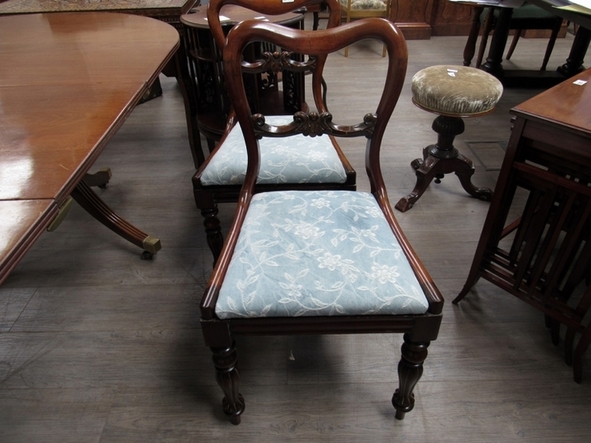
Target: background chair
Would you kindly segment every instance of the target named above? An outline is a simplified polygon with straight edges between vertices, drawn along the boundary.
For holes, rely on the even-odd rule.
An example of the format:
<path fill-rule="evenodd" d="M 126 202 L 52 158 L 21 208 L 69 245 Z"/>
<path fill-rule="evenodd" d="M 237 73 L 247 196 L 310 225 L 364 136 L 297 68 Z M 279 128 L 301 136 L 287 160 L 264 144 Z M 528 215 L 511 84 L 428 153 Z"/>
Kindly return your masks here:
<path fill-rule="evenodd" d="M 357 19 L 373 17 L 379 17 L 389 19 L 390 15 L 391 0 L 340 0 L 343 10 L 343 14 L 347 23 Z M 348 45 L 345 49 L 345 57 L 348 57 Z M 386 52 L 386 48 L 384 47 L 382 52 L 382 56 L 385 56 Z"/>
<path fill-rule="evenodd" d="M 270 146 L 264 145 L 262 151 L 262 163 L 259 175 L 259 184 L 268 190 L 288 188 L 308 189 L 355 189 L 356 174 L 334 138 L 326 137 L 307 140 L 302 137 L 291 138 L 288 144 Z M 247 169 L 247 160 L 246 149 L 232 111 L 225 130 L 220 142 L 193 177 L 193 186 L 196 205 L 203 215 L 208 244 L 216 261 L 221 251 L 223 240 L 220 222 L 217 216 L 219 203 L 236 202 Z M 337 0 L 296 0 L 290 3 L 279 2 L 272 0 L 261 0 L 254 2 L 247 0 L 214 0 L 209 3 L 208 22 L 217 46 L 223 48 L 226 42 L 226 36 L 219 18 L 223 5 L 236 5 L 252 9 L 262 14 L 275 15 L 323 2 L 327 5 L 330 15 L 328 26 L 332 28 L 341 24 L 340 6 Z M 315 101 L 323 101 L 321 79 L 314 79 L 311 86 Z M 292 79 L 298 74 L 303 79 L 302 73 L 291 73 L 283 74 L 283 83 Z M 294 147 L 304 144 L 305 149 L 294 149 Z M 257 75 L 266 70 L 258 70 Z"/>
<path fill-rule="evenodd" d="M 188 73 L 187 90 L 192 99 L 188 103 L 194 103 L 189 120 L 192 129 L 191 134 L 197 133 L 203 135 L 207 141 L 208 153 L 211 153 L 224 134 L 225 125 L 231 108 L 224 83 L 221 54 L 221 50 L 214 40 L 207 19 L 207 4 L 181 17 L 184 44 L 182 46 L 186 51 L 187 69 Z M 280 113 L 286 110 L 300 109 L 305 100 L 304 80 L 297 78 L 282 82 L 280 78 L 276 78 L 270 73 L 260 73 L 248 79 L 253 83 L 249 86 L 251 103 L 256 107 L 267 110 L 271 107 Z M 235 23 L 262 16 L 253 10 L 235 5 L 229 5 L 224 11 L 223 29 L 224 35 Z M 277 15 L 265 15 L 266 19 L 286 26 L 300 28 L 305 24 L 303 10 L 290 10 L 286 13 Z M 205 154 L 201 152 L 196 168 L 202 164 Z M 252 45 L 251 50 L 258 51 L 260 45 Z M 201 140 L 198 135 L 195 140 Z M 250 59 L 255 55 L 249 55 Z"/>
<path fill-rule="evenodd" d="M 421 376 L 428 345 L 438 336 L 443 299 L 404 235 L 393 214 L 380 170 L 380 149 L 385 130 L 402 88 L 406 71 L 407 51 L 403 36 L 390 21 L 372 18 L 321 31 L 291 30 L 272 24 L 254 21 L 242 22 L 230 31 L 224 51 L 224 66 L 228 88 L 248 151 L 248 169 L 233 222 L 201 303 L 201 326 L 206 345 L 211 348 L 219 385 L 224 393 L 223 410 L 232 423 L 239 424 L 245 405 L 240 392 L 235 336 L 243 335 L 354 334 L 365 333 L 404 333 L 399 367 L 399 386 L 392 398 L 396 418 L 401 419 L 414 405 L 413 389 Z M 339 51 L 348 45 L 366 38 L 382 40 L 388 51 L 388 64 L 383 91 L 375 108 L 359 110 L 360 123 L 343 125 L 334 121 L 323 100 L 316 98 L 316 111 L 297 112 L 287 121 L 277 123 L 262 114 L 253 114 L 248 101 L 242 74 L 243 70 L 312 71 L 313 83 L 320 84 L 327 54 Z M 339 190 L 263 190 L 257 183 L 265 140 L 272 144 L 304 136 L 313 138 L 336 137 L 359 137 L 365 153 L 365 161 L 371 192 Z M 285 50 L 266 54 L 257 63 L 243 63 L 242 52 L 251 41 L 262 41 Z M 355 92 L 366 97 L 366 90 L 344 91 L 355 104 Z M 289 57 L 291 53 L 307 55 L 296 61 Z"/>
<path fill-rule="evenodd" d="M 347 24 L 353 20 L 364 18 L 379 17 L 389 19 L 391 6 L 391 0 L 339 0 L 341 4 L 343 18 Z M 313 13 L 314 15 L 313 28 L 314 30 L 318 29 L 320 19 L 325 19 L 325 16 L 320 16 L 321 8 L 315 9 Z M 345 49 L 345 57 L 348 57 L 348 45 Z M 382 54 L 382 56 L 385 56 L 386 51 L 384 47 Z"/>
<path fill-rule="evenodd" d="M 554 15 L 544 9 L 526 3 L 526 4 L 513 10 L 510 23 L 510 30 L 514 30 L 514 36 L 506 55 L 508 61 L 511 57 L 519 39 L 526 30 L 551 30 L 551 34 L 548 43 L 540 70 L 545 70 L 555 44 L 556 39 L 561 28 L 563 20 L 559 17 Z M 487 44 L 489 34 L 494 29 L 496 20 L 499 13 L 499 9 L 490 7 L 485 14 L 483 31 L 477 57 L 476 64 L 477 69 L 481 66 Z"/>

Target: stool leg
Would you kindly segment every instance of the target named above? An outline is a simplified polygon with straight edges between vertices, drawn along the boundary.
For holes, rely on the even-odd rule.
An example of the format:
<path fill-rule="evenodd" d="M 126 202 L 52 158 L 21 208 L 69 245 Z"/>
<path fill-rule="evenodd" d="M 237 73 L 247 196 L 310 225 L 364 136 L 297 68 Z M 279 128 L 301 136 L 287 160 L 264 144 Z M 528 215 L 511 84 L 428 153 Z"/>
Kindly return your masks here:
<path fill-rule="evenodd" d="M 459 153 L 457 158 L 453 160 L 453 168 L 456 175 L 459 179 L 462 186 L 467 193 L 476 198 L 486 201 L 491 201 L 493 196 L 493 192 L 491 189 L 483 187 L 477 187 L 472 184 L 471 178 L 475 171 L 472 161 L 466 157 L 460 154 Z"/>
<path fill-rule="evenodd" d="M 433 123 L 432 128 L 438 135 L 437 144 L 429 146 L 423 150 L 423 159 L 416 159 L 410 164 L 416 172 L 417 182 L 412 192 L 399 200 L 395 207 L 402 212 L 410 210 L 434 178 L 437 184 L 445 174 L 453 172 L 457 175 L 463 188 L 471 195 L 480 199 L 490 201 L 492 197 L 492 191 L 487 188 L 477 188 L 470 182 L 475 170 L 472 161 L 459 153 L 453 145 L 455 137 L 464 132 L 464 121 L 458 117 L 438 116 Z"/>
<path fill-rule="evenodd" d="M 428 187 L 431 182 L 436 175 L 436 170 L 435 165 L 439 162 L 438 158 L 429 155 L 422 159 L 416 159 L 411 162 L 411 166 L 416 172 L 416 184 L 412 192 L 399 200 L 395 207 L 402 212 L 405 212 L 413 207 L 416 202 L 422 195 Z M 431 145 L 423 150 L 426 152 L 434 145 Z"/>

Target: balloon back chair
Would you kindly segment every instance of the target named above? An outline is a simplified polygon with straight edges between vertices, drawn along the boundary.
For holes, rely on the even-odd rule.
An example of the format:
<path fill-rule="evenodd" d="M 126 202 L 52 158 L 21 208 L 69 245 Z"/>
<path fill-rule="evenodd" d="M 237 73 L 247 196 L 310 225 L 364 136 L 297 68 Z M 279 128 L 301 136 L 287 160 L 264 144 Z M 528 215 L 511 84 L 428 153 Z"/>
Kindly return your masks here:
<path fill-rule="evenodd" d="M 201 327 L 205 343 L 212 351 L 218 383 L 224 393 L 223 410 L 232 423 L 238 424 L 246 405 L 240 391 L 235 337 L 242 335 L 302 335 L 392 333 L 404 334 L 398 371 L 399 385 L 392 398 L 396 418 L 401 419 L 415 404 L 413 390 L 422 374 L 429 344 L 437 338 L 442 316 L 443 298 L 403 233 L 391 208 L 380 169 L 380 149 L 385 130 L 402 88 L 407 64 L 407 50 L 404 38 L 392 22 L 378 18 L 369 18 L 326 30 L 312 31 L 290 29 L 271 23 L 249 20 L 238 24 L 229 32 L 223 56 L 228 89 L 248 154 L 248 166 L 234 218 L 218 261 L 211 276 L 200 305 Z M 336 53 L 348 45 L 366 38 L 385 44 L 388 56 L 384 87 L 377 103 L 359 111 L 358 123 L 344 125 L 336 123 L 322 100 L 317 100 L 317 110 L 297 112 L 287 119 L 281 120 L 251 111 L 242 75 L 244 71 L 312 71 L 313 84 L 320 84 L 328 54 Z M 343 190 L 272 190 L 259 185 L 262 151 L 301 137 L 312 140 L 333 137 L 355 137 L 361 141 L 371 192 Z M 255 62 L 243 62 L 242 50 L 251 42 L 267 42 L 280 50 L 265 54 Z M 350 103 L 357 103 L 354 92 L 366 98 L 366 91 L 361 87 L 343 92 L 351 96 Z M 299 142 L 293 149 L 303 148 Z"/>
<path fill-rule="evenodd" d="M 356 173 L 333 136 L 311 139 L 307 139 L 303 136 L 289 138 L 284 144 L 272 143 L 267 140 L 262 141 L 262 162 L 257 182 L 261 188 L 266 190 L 287 189 L 339 189 L 356 190 Z M 192 180 L 196 205 L 203 215 L 207 241 L 216 263 L 221 251 L 223 239 L 220 221 L 217 216 L 219 203 L 229 203 L 236 202 L 246 173 L 247 165 L 246 148 L 236 121 L 234 112 L 230 111 L 224 134 L 218 145 L 197 171 Z M 218 48 L 223 48 L 226 44 L 226 35 L 220 17 L 224 5 L 235 5 L 245 7 L 262 14 L 271 15 L 279 15 L 311 5 L 322 3 L 326 4 L 330 12 L 328 27 L 340 26 L 341 16 L 339 0 L 295 0 L 291 2 L 283 2 L 275 0 L 210 0 L 208 10 L 208 23 Z M 324 100 L 322 80 L 312 82 L 313 100 Z M 303 73 L 292 73 L 283 76 L 283 83 L 295 78 L 304 78 Z M 252 75 L 259 75 L 265 71 L 260 70 Z"/>
<path fill-rule="evenodd" d="M 373 17 L 379 17 L 389 19 L 391 8 L 391 0 L 340 0 L 343 10 L 342 14 L 347 24 L 348 22 L 359 19 Z M 382 51 L 382 56 L 386 56 L 386 48 L 384 47 Z M 346 46 L 344 56 L 348 57 L 348 48 Z"/>

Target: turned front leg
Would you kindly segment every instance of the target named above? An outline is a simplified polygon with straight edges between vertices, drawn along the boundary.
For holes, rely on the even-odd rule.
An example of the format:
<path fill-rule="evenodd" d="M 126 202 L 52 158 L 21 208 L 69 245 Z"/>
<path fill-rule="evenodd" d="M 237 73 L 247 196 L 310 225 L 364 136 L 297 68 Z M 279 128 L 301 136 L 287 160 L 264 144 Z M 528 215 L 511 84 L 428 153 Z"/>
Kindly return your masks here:
<path fill-rule="evenodd" d="M 224 393 L 223 404 L 223 409 L 230 422 L 236 425 L 240 424 L 240 416 L 245 408 L 245 403 L 243 398 L 239 392 L 239 374 L 237 368 L 237 353 L 234 342 L 231 347 L 225 348 L 211 348 L 213 355 L 213 359 L 216 371 L 216 381 Z"/>
<path fill-rule="evenodd" d="M 423 364 L 428 354 L 427 348 L 431 342 L 418 343 L 412 342 L 407 333 L 404 336 L 404 343 L 402 346 L 402 355 L 398 366 L 399 384 L 399 388 L 395 392 L 392 399 L 392 403 L 396 411 L 396 418 L 400 420 L 404 418 L 405 414 L 413 409 L 415 401 L 413 391 L 423 372 Z"/>

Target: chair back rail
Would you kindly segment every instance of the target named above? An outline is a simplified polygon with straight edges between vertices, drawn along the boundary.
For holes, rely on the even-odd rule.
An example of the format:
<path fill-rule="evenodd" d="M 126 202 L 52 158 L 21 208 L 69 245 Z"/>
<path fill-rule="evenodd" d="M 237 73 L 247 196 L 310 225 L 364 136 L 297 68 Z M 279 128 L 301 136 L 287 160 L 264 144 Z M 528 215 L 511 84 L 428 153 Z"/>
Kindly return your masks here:
<path fill-rule="evenodd" d="M 223 7 L 229 5 L 233 5 L 251 9 L 266 15 L 275 15 L 284 14 L 292 11 L 303 10 L 307 7 L 318 5 L 322 5 L 328 9 L 328 19 L 327 28 L 332 28 L 340 25 L 342 20 L 341 11 L 341 5 L 339 0 L 298 0 L 288 1 L 266 0 L 257 0 L 256 4 L 253 4 L 252 0 L 210 0 L 207 13 L 210 29 L 218 48 L 224 48 L 226 43 L 226 35 L 228 31 L 221 21 L 220 16 L 223 15 Z M 313 78 L 312 89 L 313 97 L 316 104 L 324 103 L 326 91 L 323 88 L 323 78 Z M 232 116 L 233 111 L 230 111 L 230 116 Z"/>
<path fill-rule="evenodd" d="M 273 0 L 257 0 L 255 5 L 252 0 L 210 0 L 208 6 L 208 22 L 217 46 L 222 49 L 225 45 L 226 37 L 220 16 L 223 16 L 222 12 L 222 8 L 227 5 L 234 5 L 255 10 L 261 14 L 272 15 L 277 15 L 299 10 L 305 10 L 306 7 L 318 5 L 326 5 L 330 13 L 327 27 L 329 28 L 338 26 L 341 22 L 341 8 L 339 0 L 295 0 L 291 1 Z"/>

